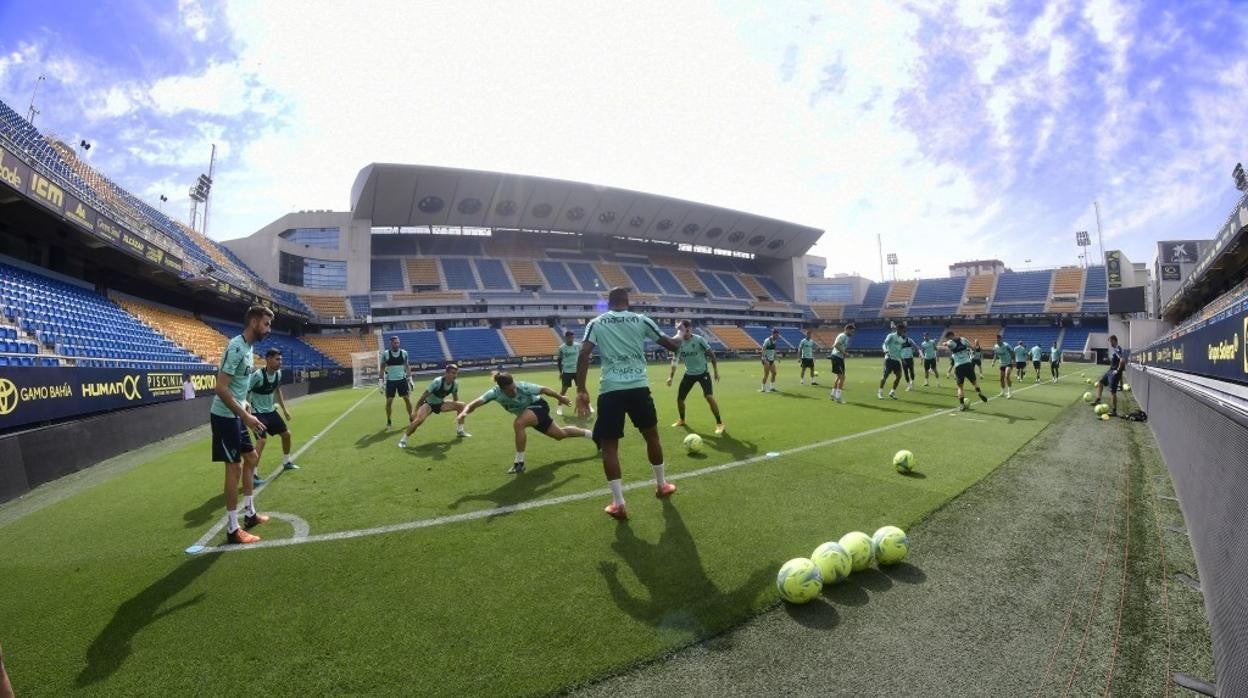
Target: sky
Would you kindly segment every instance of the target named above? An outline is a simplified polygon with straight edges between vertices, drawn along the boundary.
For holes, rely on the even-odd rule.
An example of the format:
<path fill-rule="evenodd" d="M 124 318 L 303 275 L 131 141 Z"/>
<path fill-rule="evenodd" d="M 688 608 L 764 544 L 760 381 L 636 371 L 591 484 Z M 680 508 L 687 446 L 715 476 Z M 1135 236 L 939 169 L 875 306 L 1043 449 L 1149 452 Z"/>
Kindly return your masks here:
<path fill-rule="evenodd" d="M 148 201 L 185 220 L 190 209 L 186 191 L 218 148 L 209 236 L 221 240 L 246 236 L 290 210 L 346 208 L 355 174 L 371 161 L 428 164 L 552 177 L 666 195 L 784 219 L 827 231 L 811 253 L 828 256 L 828 271 L 880 277 L 876 238 L 899 259 L 897 277 L 944 276 L 953 261 L 996 257 L 1017 270 L 1078 263 L 1074 231 L 1097 230 L 1092 201 L 1098 202 L 1105 249 L 1122 249 L 1133 262 L 1153 262 L 1157 241 L 1214 236 L 1238 199 L 1230 171 L 1248 152 L 1243 105 L 1248 74 L 1248 1 L 1050 0 L 1046 2 L 765 2 L 663 1 L 385 2 L 134 0 L 47 3 L 0 0 L 0 99 L 25 115 L 39 74 L 36 126 L 71 143 L 88 140 L 90 164 Z"/>

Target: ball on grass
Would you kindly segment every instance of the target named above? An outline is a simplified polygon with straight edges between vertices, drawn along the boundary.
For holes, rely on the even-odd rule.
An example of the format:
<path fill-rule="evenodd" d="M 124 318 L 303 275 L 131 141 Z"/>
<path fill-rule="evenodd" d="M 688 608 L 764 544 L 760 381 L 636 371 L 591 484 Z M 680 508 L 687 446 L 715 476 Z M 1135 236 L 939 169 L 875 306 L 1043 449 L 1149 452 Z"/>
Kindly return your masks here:
<path fill-rule="evenodd" d="M 1089 403 L 1093 401 L 1094 397 L 1091 392 L 1085 392 L 1082 397 L 1083 401 Z"/>
<path fill-rule="evenodd" d="M 826 542 L 815 549 L 811 556 L 811 560 L 818 566 L 824 584 L 832 584 L 846 579 L 852 571 L 852 559 L 849 553 L 837 542 Z"/>
<path fill-rule="evenodd" d="M 893 459 L 893 464 L 899 473 L 908 473 L 914 468 L 916 463 L 914 455 L 910 450 L 900 450 L 895 455 Z"/>
<path fill-rule="evenodd" d="M 1099 416 L 1107 414 L 1109 411 L 1109 406 L 1104 404 L 1099 404 L 1094 407 L 1095 414 Z"/>
<path fill-rule="evenodd" d="M 1107 421 L 1110 419 L 1110 415 L 1106 412 L 1107 413 L 1102 413 L 1099 418 L 1103 421 Z"/>
<path fill-rule="evenodd" d="M 785 563 L 778 572 L 776 584 L 781 598 L 787 602 L 795 604 L 804 604 L 816 597 L 821 591 L 823 583 L 819 567 L 811 560 L 807 558 L 794 558 Z"/>
<path fill-rule="evenodd" d="M 840 546 L 851 556 L 851 567 L 854 572 L 865 570 L 872 563 L 872 549 L 871 538 L 861 531 L 854 531 L 846 534 L 838 541 Z"/>
<path fill-rule="evenodd" d="M 701 436 L 697 434 L 689 434 L 684 439 L 683 443 L 688 453 L 694 454 L 702 452 L 703 447 L 703 440 Z"/>
<path fill-rule="evenodd" d="M 890 565 L 900 563 L 908 553 L 909 538 L 903 530 L 894 526 L 886 526 L 877 530 L 872 538 L 873 555 L 880 565 Z"/>
<path fill-rule="evenodd" d="M 1123 383 L 1122 390 L 1125 392 L 1131 392 L 1131 388 L 1130 384 Z"/>

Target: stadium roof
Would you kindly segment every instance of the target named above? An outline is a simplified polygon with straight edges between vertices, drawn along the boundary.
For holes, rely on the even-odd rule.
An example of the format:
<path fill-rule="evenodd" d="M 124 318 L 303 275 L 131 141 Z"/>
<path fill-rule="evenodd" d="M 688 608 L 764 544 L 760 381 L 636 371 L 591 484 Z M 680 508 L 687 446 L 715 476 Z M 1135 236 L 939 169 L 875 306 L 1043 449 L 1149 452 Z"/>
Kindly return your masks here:
<path fill-rule="evenodd" d="M 589 184 L 520 175 L 429 166 L 373 163 L 360 170 L 351 190 L 351 211 L 355 220 L 370 220 L 373 226 L 455 226 L 566 231 L 594 235 L 619 236 L 706 246 L 776 258 L 796 257 L 806 253 L 822 234 L 822 230 L 757 215 L 672 198 Z"/>

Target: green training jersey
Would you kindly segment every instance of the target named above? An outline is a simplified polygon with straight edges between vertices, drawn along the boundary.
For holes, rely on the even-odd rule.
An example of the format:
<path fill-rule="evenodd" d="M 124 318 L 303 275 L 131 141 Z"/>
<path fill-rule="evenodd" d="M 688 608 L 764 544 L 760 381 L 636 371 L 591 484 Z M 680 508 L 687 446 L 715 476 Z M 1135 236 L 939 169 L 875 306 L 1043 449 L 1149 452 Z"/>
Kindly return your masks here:
<path fill-rule="evenodd" d="M 228 390 L 237 402 L 245 401 L 248 392 L 253 365 L 253 351 L 252 346 L 246 342 L 241 334 L 231 339 L 222 358 L 219 371 L 230 375 Z M 214 395 L 210 410 L 211 414 L 233 418 L 234 414 L 219 397 Z"/>
<path fill-rule="evenodd" d="M 1020 345 L 1014 347 L 1013 351 L 1014 355 L 1015 362 L 1025 362 L 1027 359 L 1027 349 Z"/>
<path fill-rule="evenodd" d="M 923 358 L 929 360 L 937 358 L 937 340 L 927 339 L 920 344 Z"/>
<path fill-rule="evenodd" d="M 914 359 L 914 346 L 912 340 L 907 338 L 903 340 L 903 344 L 901 354 L 902 359 Z"/>
<path fill-rule="evenodd" d="M 582 343 L 574 341 L 571 345 L 566 343 L 560 345 L 557 354 L 558 363 L 561 373 L 568 374 L 577 372 L 577 364 Z"/>
<path fill-rule="evenodd" d="M 677 359 L 685 364 L 686 375 L 695 376 L 700 376 L 706 373 L 708 368 L 707 353 L 710 349 L 709 343 L 704 337 L 694 334 L 684 341 L 677 351 Z"/>
<path fill-rule="evenodd" d="M 602 368 L 599 389 L 601 393 L 648 387 L 647 365 L 644 350 L 646 340 L 656 340 L 663 336 L 654 321 L 644 315 L 625 310 L 610 310 L 587 323 L 584 340 L 599 347 Z"/>
<path fill-rule="evenodd" d="M 993 350 L 995 357 L 1003 366 L 1012 363 L 1012 353 L 1011 348 L 1007 343 L 1003 342 L 994 345 Z"/>
<path fill-rule="evenodd" d="M 402 380 L 407 377 L 405 367 L 408 361 L 408 353 L 405 349 L 401 349 L 396 352 L 390 350 L 386 350 L 380 353 L 380 360 L 384 366 L 385 376 L 388 381 L 393 381 Z"/>
<path fill-rule="evenodd" d="M 541 387 L 532 383 L 516 381 L 514 384 L 516 391 L 514 396 L 508 396 L 497 384 L 479 398 L 484 402 L 497 402 L 507 411 L 518 416 L 526 409 L 541 400 Z"/>
<path fill-rule="evenodd" d="M 833 343 L 830 353 L 830 355 L 844 359 L 848 348 L 849 336 L 843 332 L 838 334 Z"/>
<path fill-rule="evenodd" d="M 1061 350 L 1055 346 L 1050 349 L 1050 361 L 1056 364 L 1061 363 Z"/>
<path fill-rule="evenodd" d="M 768 361 L 774 361 L 776 357 L 777 340 L 769 336 L 762 342 L 763 358 Z"/>
<path fill-rule="evenodd" d="M 433 405 L 438 405 L 442 403 L 446 397 L 458 393 L 458 386 L 457 381 L 451 381 L 449 384 L 445 383 L 443 376 L 439 376 L 431 381 L 426 389 L 427 394 L 425 399 L 426 403 Z"/>
<path fill-rule="evenodd" d="M 955 366 L 959 366 L 971 363 L 974 353 L 971 343 L 964 337 L 957 337 L 946 342 L 946 346 L 950 351 L 953 362 Z"/>
<path fill-rule="evenodd" d="M 885 353 L 887 358 L 894 360 L 899 360 L 903 358 L 902 352 L 904 345 L 908 342 L 900 334 L 893 332 L 886 336 L 882 348 Z"/>
<path fill-rule="evenodd" d="M 1037 345 L 1030 350 L 1031 358 L 1033 362 L 1037 361 L 1041 361 L 1042 357 L 1042 349 Z"/>
<path fill-rule="evenodd" d="M 271 413 L 276 411 L 275 398 L 276 392 L 280 387 L 282 373 L 280 369 L 271 375 L 262 367 L 250 375 L 249 382 L 250 401 L 253 413 Z"/>
<path fill-rule="evenodd" d="M 815 344 L 813 340 L 808 338 L 803 338 L 799 343 L 798 349 L 800 358 L 805 359 L 814 359 L 814 354 Z"/>

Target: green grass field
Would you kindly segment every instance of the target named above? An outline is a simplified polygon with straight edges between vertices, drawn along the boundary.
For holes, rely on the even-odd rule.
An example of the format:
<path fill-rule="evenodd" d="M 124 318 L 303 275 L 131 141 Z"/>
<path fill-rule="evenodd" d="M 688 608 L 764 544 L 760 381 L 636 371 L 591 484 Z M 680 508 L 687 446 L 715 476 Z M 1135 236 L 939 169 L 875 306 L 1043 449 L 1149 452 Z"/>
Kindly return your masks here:
<path fill-rule="evenodd" d="M 872 531 L 884 523 L 910 527 L 992 472 L 1077 400 L 1086 387 L 1071 364 L 1062 385 L 1040 384 L 958 414 L 950 383 L 877 401 L 878 360 L 851 360 L 845 406 L 831 403 L 826 386 L 798 386 L 796 362 L 781 366 L 779 393 L 760 395 L 756 362 L 725 363 L 716 390 L 729 431 L 720 438 L 697 388 L 689 399 L 689 423 L 705 438 L 706 452 L 691 457 L 679 446 L 687 430 L 667 427 L 675 419 L 674 388 L 665 388 L 666 364 L 650 368 L 669 472 L 681 490 L 668 502 L 652 497 L 643 443 L 634 431 L 621 443 L 625 482 L 643 485 L 627 493 L 631 521 L 619 525 L 600 511 L 609 498 L 593 443 L 581 438 L 557 442 L 530 431 L 526 474 L 504 475 L 513 455 L 511 416 L 489 404 L 469 418 L 470 439 L 456 440 L 451 416 L 434 416 L 400 452 L 397 430 L 385 432 L 381 397 L 374 391 L 337 390 L 292 404 L 297 447 L 342 415 L 298 460 L 303 469 L 277 478 L 256 497 L 260 510 L 280 515 L 257 531 L 267 541 L 292 540 L 297 516 L 311 533 L 299 543 L 190 556 L 183 552 L 222 516 L 221 466 L 210 463 L 206 432 L 67 479 L 0 508 L 0 640 L 19 695 L 90 693 L 121 695 L 398 693 L 405 694 L 541 694 L 588 682 L 729 629 L 777 602 L 773 582 L 778 565 L 850 530 Z M 917 473 L 902 477 L 890 465 L 898 448 L 916 452 Z M 463 379 L 466 399 L 485 391 L 489 377 L 477 374 Z M 522 373 L 523 380 L 555 384 L 553 371 Z M 278 467 L 276 440 L 260 468 L 266 474 Z"/>

